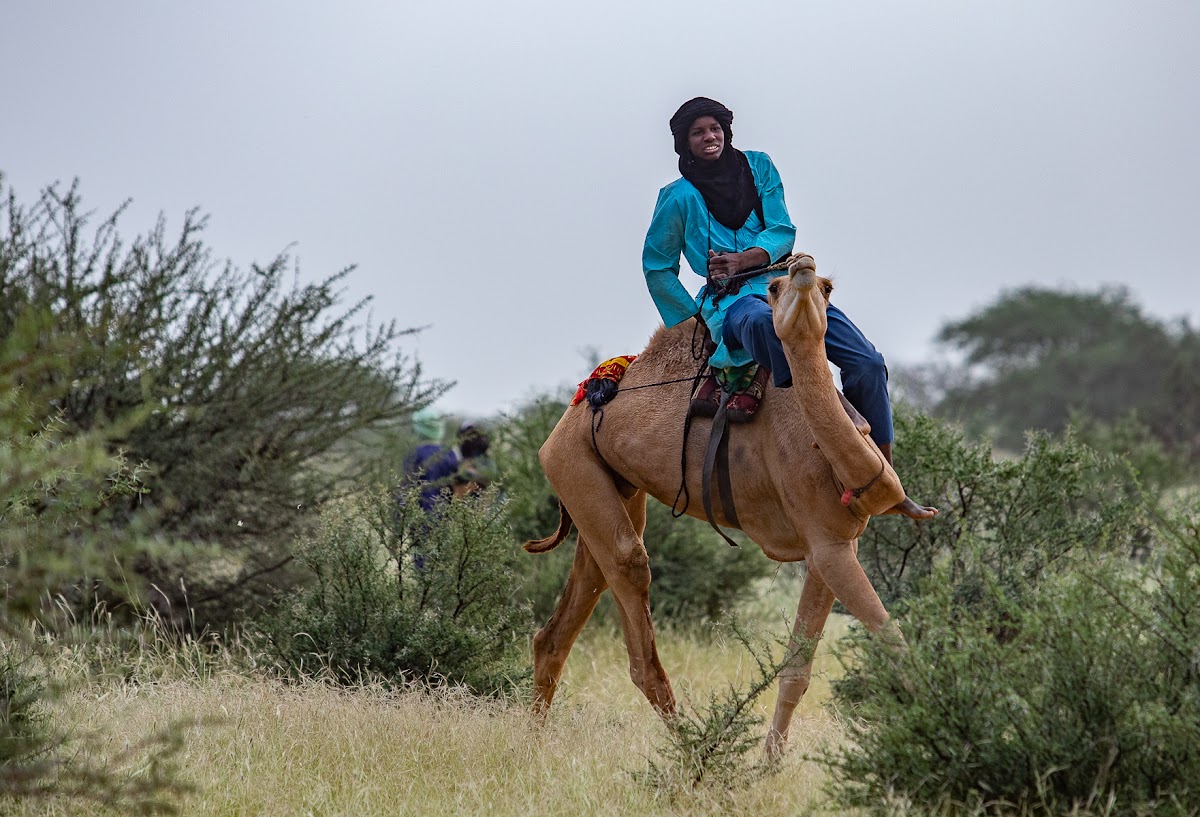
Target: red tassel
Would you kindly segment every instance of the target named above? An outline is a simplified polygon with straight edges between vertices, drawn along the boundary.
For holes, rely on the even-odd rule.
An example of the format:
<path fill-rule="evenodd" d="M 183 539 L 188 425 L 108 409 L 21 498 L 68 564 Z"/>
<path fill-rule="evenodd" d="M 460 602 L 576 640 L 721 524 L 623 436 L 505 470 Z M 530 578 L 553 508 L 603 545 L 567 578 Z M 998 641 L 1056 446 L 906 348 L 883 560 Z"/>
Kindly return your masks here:
<path fill-rule="evenodd" d="M 852 498 L 852 489 L 846 489 L 841 497 L 841 502 L 844 506 L 848 506 Z"/>

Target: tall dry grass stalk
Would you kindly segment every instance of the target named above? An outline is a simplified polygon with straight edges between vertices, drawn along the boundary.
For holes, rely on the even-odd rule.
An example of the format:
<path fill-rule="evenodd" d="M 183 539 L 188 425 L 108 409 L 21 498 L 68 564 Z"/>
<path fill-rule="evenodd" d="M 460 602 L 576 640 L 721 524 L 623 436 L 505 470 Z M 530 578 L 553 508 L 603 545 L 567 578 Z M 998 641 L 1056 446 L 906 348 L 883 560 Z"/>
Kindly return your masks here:
<path fill-rule="evenodd" d="M 586 631 L 568 662 L 560 696 L 544 728 L 532 724 L 524 701 L 488 702 L 453 692 L 388 691 L 367 685 L 350 691 L 312 682 L 290 686 L 241 669 L 205 672 L 199 680 L 168 672 L 153 682 L 106 681 L 77 689 L 57 703 L 63 723 L 102 736 L 113 754 L 139 736 L 181 720 L 189 723 L 179 761 L 189 791 L 180 802 L 180 813 L 187 815 L 414 815 L 471 814 L 506 815 L 793 815 L 821 802 L 822 771 L 802 758 L 822 741 L 839 740 L 840 724 L 818 704 L 828 693 L 823 673 L 835 666 L 823 647 L 818 654 L 818 677 L 793 727 L 792 751 L 777 773 L 749 789 L 729 791 L 714 786 L 667 796 L 638 779 L 662 738 L 664 728 L 630 681 L 620 634 L 598 628 Z M 662 655 L 682 697 L 703 695 L 718 685 L 744 683 L 755 668 L 740 646 L 694 635 L 664 631 L 659 638 Z M 17 815 L 65 813 L 44 802 L 17 809 Z M 773 694 L 761 703 L 765 716 L 773 704 Z"/>

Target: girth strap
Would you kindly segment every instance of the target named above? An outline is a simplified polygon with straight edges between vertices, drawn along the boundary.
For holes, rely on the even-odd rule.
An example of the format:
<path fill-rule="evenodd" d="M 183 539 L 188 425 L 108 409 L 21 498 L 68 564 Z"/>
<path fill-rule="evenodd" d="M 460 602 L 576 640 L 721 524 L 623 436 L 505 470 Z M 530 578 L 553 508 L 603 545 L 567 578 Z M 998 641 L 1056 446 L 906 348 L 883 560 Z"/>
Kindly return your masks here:
<path fill-rule="evenodd" d="M 712 507 L 712 479 L 715 467 L 718 481 L 718 488 L 722 507 L 728 523 L 733 527 L 740 528 L 740 524 L 735 511 L 729 474 L 727 406 L 732 394 L 722 389 L 717 411 L 713 418 L 710 435 L 702 470 L 702 499 L 707 521 L 710 525 L 730 546 L 737 547 L 737 543 L 724 532 L 715 522 Z"/>

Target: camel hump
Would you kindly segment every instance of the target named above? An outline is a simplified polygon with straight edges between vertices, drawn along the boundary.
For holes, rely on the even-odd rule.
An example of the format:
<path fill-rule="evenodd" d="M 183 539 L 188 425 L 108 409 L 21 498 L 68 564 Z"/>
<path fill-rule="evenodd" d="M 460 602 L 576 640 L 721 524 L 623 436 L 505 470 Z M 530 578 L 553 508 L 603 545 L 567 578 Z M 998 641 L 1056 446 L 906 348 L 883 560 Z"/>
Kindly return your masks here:
<path fill-rule="evenodd" d="M 559 545 L 568 535 L 572 526 L 572 520 L 564 504 L 559 499 L 558 503 L 560 515 L 559 527 L 553 535 L 539 540 L 529 540 L 523 545 L 523 549 L 530 553 L 542 553 L 550 551 Z"/>

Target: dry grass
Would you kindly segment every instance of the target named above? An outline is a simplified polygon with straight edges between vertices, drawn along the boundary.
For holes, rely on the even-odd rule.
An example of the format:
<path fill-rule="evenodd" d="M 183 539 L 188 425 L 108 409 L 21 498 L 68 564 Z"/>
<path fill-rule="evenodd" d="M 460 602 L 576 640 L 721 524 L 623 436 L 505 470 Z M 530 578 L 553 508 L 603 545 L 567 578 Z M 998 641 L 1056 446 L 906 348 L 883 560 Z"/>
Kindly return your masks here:
<path fill-rule="evenodd" d="M 572 815 L 693 815 L 716 814 L 793 815 L 821 803 L 822 771 L 802 757 L 823 741 L 840 739 L 839 723 L 818 704 L 828 696 L 827 680 L 819 676 L 798 713 L 792 732 L 792 750 L 777 773 L 746 789 L 727 792 L 713 787 L 671 796 L 651 789 L 639 776 L 665 731 L 629 678 L 620 634 L 589 627 L 572 654 L 548 724 L 539 728 L 529 720 L 524 702 L 484 702 L 454 693 L 391 692 L 369 687 L 345 691 L 320 684 L 286 685 L 259 676 L 225 672 L 136 684 L 93 685 L 74 692 L 60 702 L 61 723 L 103 736 L 104 752 L 115 753 L 175 721 L 187 724 L 180 762 L 184 784 L 192 787 L 179 804 L 184 815 Z M 663 660 L 681 696 L 700 700 L 715 686 L 748 681 L 753 668 L 740 645 L 667 631 L 659 639 Z M 56 814 L 54 803 L 28 804 L 16 814 Z M 831 671 L 832 660 L 820 650 L 817 673 Z M 830 635 L 844 631 L 845 622 L 832 621 Z M 766 717 L 774 699 L 761 702 Z"/>

